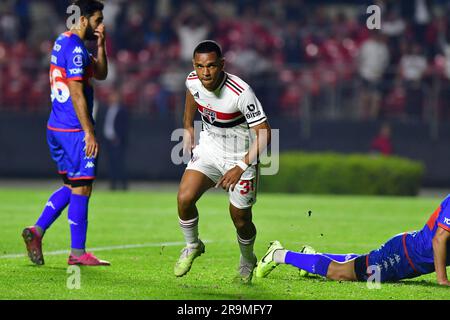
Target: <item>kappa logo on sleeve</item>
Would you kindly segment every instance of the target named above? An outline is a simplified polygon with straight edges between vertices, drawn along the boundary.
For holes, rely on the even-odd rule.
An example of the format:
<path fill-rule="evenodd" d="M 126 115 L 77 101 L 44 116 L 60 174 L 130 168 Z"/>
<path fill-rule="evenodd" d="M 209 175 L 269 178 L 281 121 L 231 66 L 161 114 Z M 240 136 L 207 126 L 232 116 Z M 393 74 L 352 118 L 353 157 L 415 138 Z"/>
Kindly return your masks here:
<path fill-rule="evenodd" d="M 72 53 L 80 54 L 84 52 L 83 51 L 81 47 L 77 46 L 73 51 Z"/>

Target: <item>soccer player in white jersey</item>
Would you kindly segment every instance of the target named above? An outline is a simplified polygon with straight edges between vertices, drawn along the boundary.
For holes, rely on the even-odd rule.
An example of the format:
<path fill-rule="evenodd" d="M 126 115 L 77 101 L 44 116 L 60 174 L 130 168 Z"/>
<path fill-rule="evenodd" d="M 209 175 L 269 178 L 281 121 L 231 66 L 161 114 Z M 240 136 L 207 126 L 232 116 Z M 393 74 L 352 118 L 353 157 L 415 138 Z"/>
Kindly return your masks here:
<path fill-rule="evenodd" d="M 237 279 L 250 284 L 257 261 L 253 248 L 256 236 L 256 228 L 252 221 L 252 207 L 256 201 L 256 191 L 258 175 L 258 158 L 270 142 L 270 127 L 262 107 L 250 86 L 238 77 L 224 71 L 224 60 L 220 46 L 215 41 L 207 40 L 198 44 L 193 53 L 194 71 L 188 75 L 186 82 L 186 96 L 184 116 L 184 152 L 189 152 L 191 157 L 180 183 L 177 200 L 178 204 L 179 222 L 187 244 L 174 268 L 175 275 L 181 277 L 190 270 L 193 260 L 205 252 L 205 246 L 199 238 L 198 227 L 199 215 L 196 205 L 197 200 L 211 187 L 221 187 L 229 193 L 229 211 L 237 232 L 237 240 L 241 252 Z M 201 113 L 203 127 L 198 145 L 194 146 L 194 117 L 197 110 Z"/>

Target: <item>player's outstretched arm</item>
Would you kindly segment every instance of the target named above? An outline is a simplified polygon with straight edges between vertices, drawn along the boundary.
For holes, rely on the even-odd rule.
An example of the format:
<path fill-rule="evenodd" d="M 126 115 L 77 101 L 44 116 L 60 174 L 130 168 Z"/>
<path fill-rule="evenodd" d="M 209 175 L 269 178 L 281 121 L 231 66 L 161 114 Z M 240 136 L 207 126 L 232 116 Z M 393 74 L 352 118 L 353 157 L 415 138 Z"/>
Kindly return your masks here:
<path fill-rule="evenodd" d="M 183 119 L 183 123 L 185 131 L 183 141 L 183 154 L 190 154 L 195 145 L 194 119 L 197 108 L 196 103 L 192 95 L 189 90 L 186 90 L 185 107 Z"/>
<path fill-rule="evenodd" d="M 447 277 L 446 268 L 447 242 L 450 237 L 450 232 L 439 226 L 432 241 L 434 256 L 434 260 L 437 282 L 441 285 L 445 285 L 450 286 L 450 282 Z"/>
<path fill-rule="evenodd" d="M 105 28 L 104 24 L 100 24 L 98 28 L 96 29 L 94 33 L 97 37 L 97 45 L 98 49 L 97 54 L 97 58 L 94 63 L 94 75 L 95 79 L 100 80 L 105 80 L 108 75 L 108 63 L 106 49 L 106 41 L 105 43 L 106 35 Z"/>
<path fill-rule="evenodd" d="M 85 140 L 86 148 L 85 152 L 86 156 L 91 157 L 97 157 L 98 151 L 98 144 L 95 137 L 94 131 L 94 127 L 89 116 L 87 103 L 86 99 L 84 95 L 83 88 L 84 84 L 80 81 L 69 81 L 68 85 L 70 93 L 76 114 L 80 123 L 85 134 Z"/>

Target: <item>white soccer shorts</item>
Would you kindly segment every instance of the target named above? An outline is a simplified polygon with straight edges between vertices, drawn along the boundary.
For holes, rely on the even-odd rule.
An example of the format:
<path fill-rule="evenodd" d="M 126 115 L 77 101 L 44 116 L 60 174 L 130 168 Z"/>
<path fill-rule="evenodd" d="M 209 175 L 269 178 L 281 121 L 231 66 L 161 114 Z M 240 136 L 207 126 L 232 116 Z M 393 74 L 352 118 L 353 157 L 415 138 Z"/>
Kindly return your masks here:
<path fill-rule="evenodd" d="M 237 161 L 228 161 L 219 155 L 214 155 L 213 152 L 200 145 L 198 145 L 194 148 L 192 157 L 185 170 L 195 170 L 200 172 L 207 176 L 216 184 L 224 174 L 231 169 L 236 166 Z M 229 190 L 229 202 L 235 207 L 239 209 L 244 209 L 253 206 L 256 202 L 257 189 L 258 169 L 256 165 L 254 165 L 247 168 L 245 172 L 242 175 L 240 180 L 235 187 L 233 191 Z"/>

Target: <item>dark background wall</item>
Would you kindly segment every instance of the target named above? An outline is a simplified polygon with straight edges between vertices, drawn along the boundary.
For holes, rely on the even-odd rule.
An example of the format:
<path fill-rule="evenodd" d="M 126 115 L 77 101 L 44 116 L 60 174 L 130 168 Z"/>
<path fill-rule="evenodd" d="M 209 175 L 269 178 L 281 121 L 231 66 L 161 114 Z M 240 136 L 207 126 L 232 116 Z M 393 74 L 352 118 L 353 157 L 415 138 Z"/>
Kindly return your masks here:
<path fill-rule="evenodd" d="M 0 178 L 46 178 L 55 176 L 55 166 L 49 155 L 46 139 L 46 127 L 47 115 L 13 114 L 1 113 L 0 118 Z M 152 119 L 150 115 L 141 115 L 130 118 L 129 146 L 127 154 L 127 165 L 129 177 L 133 179 L 170 181 L 179 179 L 184 169 L 184 165 L 175 166 L 170 159 L 171 151 L 177 142 L 172 142 L 170 138 L 173 130 L 181 127 L 181 122 L 170 118 L 162 119 Z M 334 151 L 346 153 L 356 152 L 367 153 L 372 139 L 378 131 L 381 123 L 376 121 L 371 122 L 333 121 L 312 121 L 308 129 L 297 120 L 271 116 L 270 121 L 272 128 L 280 130 L 280 151 L 296 149 L 307 151 Z M 448 164 L 450 157 L 450 125 L 441 125 L 439 129 L 439 139 L 430 139 L 430 128 L 427 124 L 392 122 L 394 154 L 423 161 L 426 166 L 426 173 L 423 185 L 433 187 L 450 187 L 450 169 Z M 99 177 L 106 177 L 108 168 L 105 154 L 100 154 Z"/>

